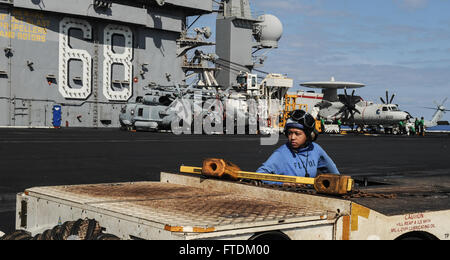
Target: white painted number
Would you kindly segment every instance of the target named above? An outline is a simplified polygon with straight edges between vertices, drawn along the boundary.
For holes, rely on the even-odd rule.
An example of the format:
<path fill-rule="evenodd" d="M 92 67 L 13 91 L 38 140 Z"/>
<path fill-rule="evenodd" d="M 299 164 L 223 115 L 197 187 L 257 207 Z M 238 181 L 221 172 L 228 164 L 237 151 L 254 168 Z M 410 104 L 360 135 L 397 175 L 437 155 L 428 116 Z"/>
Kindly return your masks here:
<path fill-rule="evenodd" d="M 104 31 L 104 40 L 105 38 L 104 48 L 103 78 L 103 92 L 105 97 L 109 100 L 126 101 L 132 96 L 132 83 L 133 85 L 132 73 L 133 45 L 132 47 L 133 35 L 131 30 L 129 27 L 118 25 L 108 25 Z M 125 37 L 124 52 L 122 53 L 115 53 L 113 50 L 113 35 L 121 35 Z M 112 68 L 114 64 L 119 64 L 124 66 L 124 73 L 125 77 L 123 81 L 113 81 Z M 113 89 L 112 84 L 119 85 L 119 90 Z"/>
<path fill-rule="evenodd" d="M 59 91 L 64 98 L 71 99 L 75 99 L 86 100 L 91 93 L 92 87 L 92 77 L 91 73 L 92 69 L 92 57 L 86 50 L 72 49 L 69 44 L 69 31 L 73 28 L 80 29 L 83 33 L 84 39 L 92 39 L 92 27 L 87 21 L 71 18 L 65 18 L 60 22 L 59 49 L 60 54 L 59 57 Z M 83 63 L 82 76 L 82 88 L 72 88 L 69 83 L 69 62 L 72 60 L 79 60 Z"/>
<path fill-rule="evenodd" d="M 69 31 L 74 28 L 82 30 L 84 39 L 92 40 L 92 26 L 86 21 L 78 19 L 66 17 L 60 21 L 59 60 L 59 91 L 64 98 L 71 99 L 86 100 L 92 92 L 92 57 L 86 50 L 72 49 L 69 43 Z M 129 27 L 120 25 L 107 25 L 104 30 L 104 47 L 103 78 L 103 94 L 108 100 L 121 101 L 126 101 L 132 96 L 133 90 L 133 67 L 132 63 L 133 57 L 133 33 Z M 69 63 L 72 59 L 81 61 L 83 65 L 82 88 L 72 88 L 69 83 Z M 113 36 L 118 35 L 123 36 L 125 40 L 123 48 L 123 53 L 115 53 L 113 49 Z M 113 80 L 113 65 L 122 65 L 124 68 L 124 80 Z"/>

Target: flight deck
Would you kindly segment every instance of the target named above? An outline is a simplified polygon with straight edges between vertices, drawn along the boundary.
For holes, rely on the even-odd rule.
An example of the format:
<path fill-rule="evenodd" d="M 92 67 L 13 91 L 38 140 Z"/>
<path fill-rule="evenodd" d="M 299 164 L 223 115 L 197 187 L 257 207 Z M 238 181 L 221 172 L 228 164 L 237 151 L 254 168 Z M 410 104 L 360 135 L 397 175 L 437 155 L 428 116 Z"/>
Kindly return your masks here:
<path fill-rule="evenodd" d="M 0 231 L 9 232 L 14 229 L 15 195 L 31 187 L 149 181 L 159 181 L 161 171 L 176 173 L 181 165 L 200 165 L 204 158 L 223 158 L 238 164 L 242 170 L 254 171 L 270 156 L 273 151 L 287 141 L 283 135 L 276 146 L 260 146 L 262 136 L 224 135 L 185 135 L 177 136 L 169 133 L 125 132 L 114 129 L 0 129 L 0 166 L 2 170 L 0 177 Z M 373 208 L 387 215 L 403 213 L 410 211 L 409 202 L 414 201 L 414 206 L 421 210 L 436 210 L 449 205 L 450 182 L 448 157 L 450 142 L 450 137 L 447 133 L 423 136 L 386 136 L 322 135 L 317 141 L 333 159 L 342 174 L 349 175 L 356 179 L 362 193 L 350 199 L 362 205 Z M 380 204 L 380 198 L 372 194 L 384 195 L 393 197 Z M 364 198 L 364 192 L 372 195 Z"/>

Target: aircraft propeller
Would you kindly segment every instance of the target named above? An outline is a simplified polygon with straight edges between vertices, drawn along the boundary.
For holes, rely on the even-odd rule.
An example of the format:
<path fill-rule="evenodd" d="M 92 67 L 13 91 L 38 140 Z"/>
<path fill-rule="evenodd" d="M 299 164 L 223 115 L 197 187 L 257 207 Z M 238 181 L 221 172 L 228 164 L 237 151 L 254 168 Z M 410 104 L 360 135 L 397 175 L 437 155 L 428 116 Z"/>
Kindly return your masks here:
<path fill-rule="evenodd" d="M 352 123 L 354 123 L 354 117 L 356 113 L 361 114 L 361 113 L 356 107 L 356 103 L 354 98 L 355 90 L 352 91 L 352 95 L 350 96 L 348 95 L 346 87 L 344 90 L 345 93 L 345 97 L 342 102 L 344 105 L 338 112 L 335 116 L 339 114 L 344 114 L 343 119 L 344 121 L 348 121 Z"/>
<path fill-rule="evenodd" d="M 390 91 L 386 90 L 386 102 L 381 96 L 380 99 L 381 100 L 383 104 L 392 104 L 392 103 L 394 99 L 395 95 L 394 93 L 391 97 L 391 99 L 389 99 L 389 92 Z"/>

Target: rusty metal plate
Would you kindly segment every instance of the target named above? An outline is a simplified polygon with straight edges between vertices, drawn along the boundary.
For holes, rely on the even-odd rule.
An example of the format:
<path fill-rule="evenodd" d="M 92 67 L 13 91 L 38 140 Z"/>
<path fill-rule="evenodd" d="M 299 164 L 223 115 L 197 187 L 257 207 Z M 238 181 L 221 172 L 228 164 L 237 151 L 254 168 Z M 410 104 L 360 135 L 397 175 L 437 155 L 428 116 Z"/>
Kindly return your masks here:
<path fill-rule="evenodd" d="M 96 207 L 128 215 L 132 215 L 141 219 L 145 219 L 153 221 L 173 227 L 202 227 L 204 228 L 213 227 L 217 230 L 226 226 L 233 225 L 247 226 L 258 225 L 257 223 L 271 222 L 273 224 L 289 221 L 299 221 L 324 219 L 326 213 L 321 211 L 298 207 L 282 203 L 262 200 L 234 195 L 219 195 L 215 196 L 165 199 L 161 200 L 131 201 L 96 204 Z"/>
<path fill-rule="evenodd" d="M 205 196 L 224 193 L 213 192 L 186 186 L 176 185 L 167 183 L 147 182 L 138 182 L 136 183 L 99 184 L 89 185 L 59 186 L 47 187 L 39 187 L 28 189 L 26 191 L 59 198 L 79 203 L 85 204 L 100 203 L 116 201 L 130 201 L 149 200 L 197 196 Z"/>
<path fill-rule="evenodd" d="M 93 185 L 66 186 L 33 188 L 27 191 L 92 206 L 101 209 L 169 226 L 186 227 L 214 227 L 214 231 L 219 227 L 225 227 L 231 225 L 249 226 L 268 222 L 274 224 L 290 220 L 295 221 L 318 220 L 326 218 L 326 212 L 288 204 L 284 203 L 253 198 L 232 194 L 166 183 L 159 183 L 145 182 L 140 183 L 105 184 Z"/>

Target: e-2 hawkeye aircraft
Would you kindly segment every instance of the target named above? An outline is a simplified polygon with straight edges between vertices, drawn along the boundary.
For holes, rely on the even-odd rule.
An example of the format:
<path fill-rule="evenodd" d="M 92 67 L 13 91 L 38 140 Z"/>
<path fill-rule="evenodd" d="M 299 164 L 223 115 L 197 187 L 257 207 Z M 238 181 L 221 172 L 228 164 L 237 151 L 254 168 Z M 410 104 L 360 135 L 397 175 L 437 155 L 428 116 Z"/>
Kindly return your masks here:
<path fill-rule="evenodd" d="M 359 96 L 355 96 L 355 89 L 365 87 L 365 84 L 350 82 L 341 82 L 335 81 L 333 77 L 331 81 L 323 82 L 307 82 L 300 85 L 310 88 L 317 88 L 322 89 L 324 96 L 322 101 L 315 105 L 318 111 L 317 115 L 326 121 L 331 122 L 335 122 L 340 119 L 343 125 L 356 126 L 361 129 L 365 127 L 391 129 L 397 127 L 400 121 L 408 121 L 412 116 L 407 112 L 401 111 L 397 105 L 392 103 L 395 96 L 395 94 L 389 98 L 389 94 L 386 90 L 386 100 L 380 98 L 383 104 L 377 104 L 371 101 L 365 101 Z M 337 94 L 338 89 L 344 89 L 344 95 Z M 347 94 L 347 89 L 353 89 L 351 95 Z"/>

